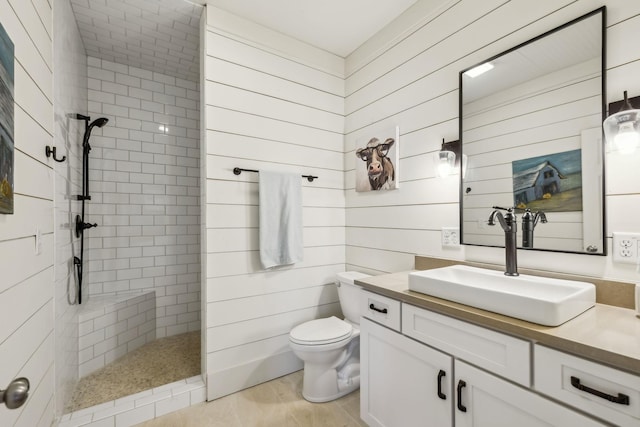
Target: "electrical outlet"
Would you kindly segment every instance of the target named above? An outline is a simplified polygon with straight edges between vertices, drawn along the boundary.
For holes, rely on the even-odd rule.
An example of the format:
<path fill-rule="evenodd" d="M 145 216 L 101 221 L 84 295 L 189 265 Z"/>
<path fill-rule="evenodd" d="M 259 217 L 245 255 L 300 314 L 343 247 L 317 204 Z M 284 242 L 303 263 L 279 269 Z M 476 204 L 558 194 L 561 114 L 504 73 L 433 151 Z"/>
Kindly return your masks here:
<path fill-rule="evenodd" d="M 638 255 L 640 251 L 640 233 L 613 232 L 613 261 L 616 262 L 621 263 L 638 264 Z"/>
<path fill-rule="evenodd" d="M 459 227 L 443 227 L 441 232 L 442 242 L 442 246 L 459 246 Z"/>

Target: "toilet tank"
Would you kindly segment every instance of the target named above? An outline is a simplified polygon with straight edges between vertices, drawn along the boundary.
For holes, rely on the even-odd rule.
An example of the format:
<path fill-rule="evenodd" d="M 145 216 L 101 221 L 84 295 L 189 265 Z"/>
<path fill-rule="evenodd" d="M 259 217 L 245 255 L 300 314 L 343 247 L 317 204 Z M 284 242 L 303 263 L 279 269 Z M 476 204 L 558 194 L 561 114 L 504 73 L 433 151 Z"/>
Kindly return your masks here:
<path fill-rule="evenodd" d="M 360 299 L 362 288 L 354 284 L 354 280 L 370 277 L 370 275 L 353 271 L 347 271 L 349 272 L 337 273 L 337 282 L 339 299 L 342 311 L 346 319 L 355 324 L 359 324 L 361 314 L 362 316 Z"/>

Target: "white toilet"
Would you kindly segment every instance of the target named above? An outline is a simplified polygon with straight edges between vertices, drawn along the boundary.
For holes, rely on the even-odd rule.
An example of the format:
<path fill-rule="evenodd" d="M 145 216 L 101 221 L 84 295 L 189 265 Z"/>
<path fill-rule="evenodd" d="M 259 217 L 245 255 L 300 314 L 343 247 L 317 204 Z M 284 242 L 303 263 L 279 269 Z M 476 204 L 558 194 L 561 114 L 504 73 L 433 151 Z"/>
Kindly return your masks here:
<path fill-rule="evenodd" d="M 360 384 L 360 367 L 359 338 L 360 334 L 359 323 L 361 312 L 361 292 L 362 288 L 354 284 L 354 280 L 370 276 L 359 272 L 345 272 L 337 274 L 337 284 L 340 303 L 345 319 L 342 320 L 334 316 L 327 318 L 312 320 L 299 325 L 292 329 L 289 337 L 290 345 L 295 355 L 304 361 L 303 396 L 306 400 L 313 402 L 325 402 L 333 400 L 345 395 L 359 388 Z"/>

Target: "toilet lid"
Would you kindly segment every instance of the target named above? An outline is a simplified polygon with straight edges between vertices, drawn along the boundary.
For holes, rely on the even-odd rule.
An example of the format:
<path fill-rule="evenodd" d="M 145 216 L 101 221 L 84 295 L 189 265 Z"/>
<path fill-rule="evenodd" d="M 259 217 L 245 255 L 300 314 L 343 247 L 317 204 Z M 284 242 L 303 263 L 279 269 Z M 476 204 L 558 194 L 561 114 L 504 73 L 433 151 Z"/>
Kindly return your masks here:
<path fill-rule="evenodd" d="M 301 344 L 312 345 L 328 344 L 348 338 L 352 333 L 353 329 L 352 325 L 334 316 L 332 317 L 314 320 L 306 322 L 293 328 L 290 334 L 291 341 Z"/>

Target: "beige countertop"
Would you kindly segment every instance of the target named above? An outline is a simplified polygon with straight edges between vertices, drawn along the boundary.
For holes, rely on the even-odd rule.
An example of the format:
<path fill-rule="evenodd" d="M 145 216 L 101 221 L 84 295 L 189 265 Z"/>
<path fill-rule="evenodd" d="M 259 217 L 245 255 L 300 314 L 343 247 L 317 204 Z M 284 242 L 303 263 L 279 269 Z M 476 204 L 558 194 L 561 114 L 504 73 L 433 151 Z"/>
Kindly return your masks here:
<path fill-rule="evenodd" d="M 430 296 L 408 290 L 408 272 L 404 272 L 375 276 L 355 281 L 369 291 L 376 293 L 461 320 L 526 339 L 563 351 L 639 375 L 640 375 L 640 318 L 636 317 L 634 310 L 600 303 L 573 319 L 557 327 L 544 326 Z"/>

